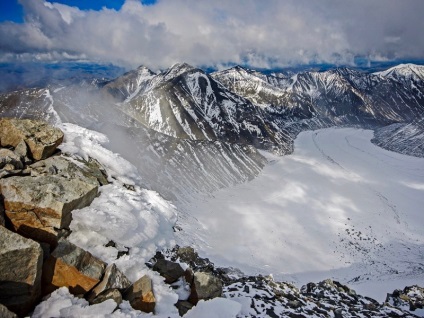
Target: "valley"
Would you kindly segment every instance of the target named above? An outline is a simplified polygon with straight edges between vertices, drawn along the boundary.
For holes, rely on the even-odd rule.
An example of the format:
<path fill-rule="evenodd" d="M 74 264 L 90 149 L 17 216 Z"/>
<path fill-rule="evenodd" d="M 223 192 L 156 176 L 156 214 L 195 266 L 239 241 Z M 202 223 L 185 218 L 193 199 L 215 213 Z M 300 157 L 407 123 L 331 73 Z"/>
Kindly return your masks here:
<path fill-rule="evenodd" d="M 402 287 L 412 280 L 424 280 L 423 267 L 424 237 L 422 231 L 424 225 L 421 216 L 424 199 L 424 160 L 384 150 L 370 143 L 373 131 L 348 128 L 331 128 L 322 130 L 302 132 L 296 139 L 293 154 L 282 157 L 265 154 L 270 162 L 253 181 L 215 192 L 210 195 L 200 195 L 179 210 L 188 212 L 186 218 L 181 218 L 177 223 L 183 230 L 179 236 L 182 245 L 195 243 L 200 254 L 208 257 L 220 266 L 239 268 L 247 274 L 272 274 L 276 280 L 291 281 L 300 286 L 308 282 L 331 278 L 348 284 L 365 295 L 381 300 L 385 295 L 384 291 Z M 370 291 L 369 285 L 385 282 L 384 288 Z"/>

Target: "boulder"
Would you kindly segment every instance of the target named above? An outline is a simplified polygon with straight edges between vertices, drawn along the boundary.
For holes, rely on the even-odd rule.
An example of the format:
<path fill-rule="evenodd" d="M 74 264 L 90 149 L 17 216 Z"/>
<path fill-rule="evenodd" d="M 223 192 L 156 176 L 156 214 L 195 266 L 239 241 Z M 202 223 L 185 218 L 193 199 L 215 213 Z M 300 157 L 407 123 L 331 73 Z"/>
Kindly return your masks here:
<path fill-rule="evenodd" d="M 110 299 L 114 300 L 117 304 L 119 306 L 122 302 L 122 296 L 121 292 L 117 289 L 116 288 L 112 289 L 109 289 L 105 290 L 99 294 L 91 301 L 90 300 L 90 305 L 98 304 Z"/>
<path fill-rule="evenodd" d="M 32 238 L 38 241 L 45 242 L 53 246 L 57 244 L 59 234 L 58 230 L 69 227 L 72 217 L 71 210 L 82 208 L 89 205 L 97 195 L 99 187 L 92 182 L 88 182 L 77 178 L 66 178 L 55 175 L 52 176 L 24 177 L 11 177 L 0 180 L 0 186 L 1 192 L 4 198 L 4 205 L 6 213 L 16 231 L 26 237 Z"/>
<path fill-rule="evenodd" d="M 202 299 L 205 300 L 211 299 L 217 297 L 221 297 L 223 289 L 222 282 L 217 278 L 211 274 L 206 272 L 195 272 L 194 275 L 193 282 L 191 286 L 191 293 L 189 297 L 189 301 L 193 304 L 196 305 L 198 301 Z"/>
<path fill-rule="evenodd" d="M 187 301 L 181 300 L 179 300 L 175 305 L 177 308 L 180 316 L 183 317 L 188 311 L 194 307 L 194 305 Z"/>
<path fill-rule="evenodd" d="M 20 316 L 26 315 L 34 306 L 41 294 L 42 249 L 38 243 L 10 231 L 4 227 L 0 226 L 0 303 L 4 305 L 12 311 L 16 313 Z"/>
<path fill-rule="evenodd" d="M 153 292 L 152 283 L 151 279 L 146 275 L 145 275 L 138 280 L 126 291 L 124 295 L 124 299 L 129 301 L 131 305 L 134 309 L 149 313 L 154 311 L 155 306 L 156 302 L 155 297 Z"/>
<path fill-rule="evenodd" d="M 43 160 L 39 161 L 31 165 L 31 176 L 43 176 L 50 175 L 59 176 L 68 179 L 78 179 L 87 183 L 95 185 L 102 185 L 107 184 L 107 180 L 105 181 L 99 165 L 95 165 L 93 160 L 86 161 L 82 160 L 77 160 L 69 157 L 61 156 L 54 156 Z"/>
<path fill-rule="evenodd" d="M 44 159 L 52 155 L 58 146 L 62 141 L 64 136 L 62 131 L 42 121 L 26 119 L 2 118 L 0 120 L 0 146 L 7 147 L 11 146 L 15 148 L 21 141 L 25 141 L 29 148 L 32 156 L 34 160 L 39 160 Z"/>
<path fill-rule="evenodd" d="M 165 278 L 165 283 L 171 284 L 177 281 L 180 277 L 184 276 L 185 272 L 181 266 L 180 265 L 180 264 L 163 259 L 158 259 L 154 266 L 153 265 L 153 270 L 159 272 L 159 274 Z"/>
<path fill-rule="evenodd" d="M 14 170 L 23 169 L 24 166 L 21 160 L 21 157 L 11 150 L 4 148 L 0 148 L 0 169 L 9 170 Z"/>
<path fill-rule="evenodd" d="M 190 267 L 191 268 L 196 271 L 207 272 L 212 272 L 214 269 L 214 264 L 207 258 L 201 258 L 198 254 L 192 247 L 186 246 L 188 247 L 177 247 L 176 252 L 176 258 L 178 259 L 182 262 L 187 263 Z"/>
<path fill-rule="evenodd" d="M 106 264 L 89 253 L 66 240 L 60 239 L 56 248 L 45 262 L 43 266 L 43 274 L 42 278 L 43 284 L 43 294 L 48 294 L 60 287 L 67 287 L 72 294 L 77 295 L 85 294 L 100 282 L 105 270 Z"/>
<path fill-rule="evenodd" d="M 0 317 L 5 318 L 17 318 L 17 315 L 9 310 L 7 307 L 1 304 L 0 305 Z"/>
<path fill-rule="evenodd" d="M 115 264 L 109 264 L 106 268 L 104 276 L 102 280 L 91 292 L 88 298 L 89 301 L 97 297 L 102 293 L 107 290 L 113 289 L 117 289 L 123 291 L 130 287 L 131 283 L 125 275 L 117 268 Z"/>

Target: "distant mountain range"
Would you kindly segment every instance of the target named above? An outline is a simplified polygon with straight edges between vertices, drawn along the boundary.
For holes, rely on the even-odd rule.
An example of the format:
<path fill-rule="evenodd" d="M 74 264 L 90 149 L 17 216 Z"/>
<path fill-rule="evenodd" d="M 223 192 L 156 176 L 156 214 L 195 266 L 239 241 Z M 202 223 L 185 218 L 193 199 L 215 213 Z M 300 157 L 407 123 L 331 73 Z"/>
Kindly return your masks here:
<path fill-rule="evenodd" d="M 422 157 L 424 128 L 421 121 L 424 116 L 424 65 L 402 64 L 381 72 L 369 73 L 346 68 L 338 68 L 320 72 L 312 71 L 274 73 L 268 74 L 238 66 L 209 74 L 182 62 L 162 72 L 156 73 L 142 66 L 110 81 L 94 80 L 65 85 L 61 84 L 50 85 L 45 88 L 19 90 L 0 95 L 0 115 L 39 118 L 45 119 L 52 123 L 71 122 L 106 133 L 112 141 L 110 147 L 126 155 L 137 165 L 151 187 L 168 196 L 179 195 L 193 191 L 208 191 L 240 182 L 256 176 L 266 161 L 255 149 L 268 150 L 280 155 L 290 153 L 293 149 L 293 141 L 297 134 L 304 130 L 336 126 L 351 126 L 375 129 L 375 143 L 388 149 Z"/>

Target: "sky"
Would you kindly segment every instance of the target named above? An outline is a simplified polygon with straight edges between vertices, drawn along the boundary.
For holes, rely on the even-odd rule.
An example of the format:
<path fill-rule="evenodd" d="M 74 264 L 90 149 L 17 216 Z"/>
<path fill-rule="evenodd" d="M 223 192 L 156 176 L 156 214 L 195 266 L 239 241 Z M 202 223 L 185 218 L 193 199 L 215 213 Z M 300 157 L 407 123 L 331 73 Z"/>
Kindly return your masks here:
<path fill-rule="evenodd" d="M 186 62 L 194 66 L 222 68 L 232 64 L 239 64 L 262 69 L 280 68 L 288 66 L 323 63 L 338 65 L 354 65 L 358 60 L 383 62 L 401 60 L 424 60 L 424 18 L 424 0 L 315 0 L 156 0 L 141 1 L 137 0 L 65 0 L 48 2 L 44 0 L 0 0 L 0 63 L 76 61 L 86 61 L 112 64 L 127 68 L 145 65 L 155 70 L 166 68 L 178 62 Z"/>

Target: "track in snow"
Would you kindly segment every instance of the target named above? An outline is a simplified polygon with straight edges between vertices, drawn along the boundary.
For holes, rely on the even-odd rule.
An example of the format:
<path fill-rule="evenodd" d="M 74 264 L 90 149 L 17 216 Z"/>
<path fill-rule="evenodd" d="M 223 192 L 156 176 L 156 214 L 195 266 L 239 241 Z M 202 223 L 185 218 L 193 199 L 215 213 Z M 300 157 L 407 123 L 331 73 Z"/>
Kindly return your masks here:
<path fill-rule="evenodd" d="M 231 188 L 224 189 L 209 196 L 198 197 L 189 204 L 180 208 L 185 212 L 178 225 L 184 230 L 179 233 L 180 244 L 192 244 L 197 241 L 200 254 L 208 257 L 219 266 L 234 266 L 249 274 L 273 274 L 276 279 L 290 280 L 301 284 L 326 278 L 334 278 L 346 283 L 358 285 L 353 287 L 376 298 L 384 296 L 378 286 L 384 285 L 385 291 L 424 281 L 424 186 L 424 159 L 405 156 L 384 150 L 370 143 L 373 131 L 365 130 L 332 128 L 311 132 L 303 132 L 296 138 L 293 156 L 275 157 L 268 155 L 271 162 L 256 179 L 248 183 Z"/>

